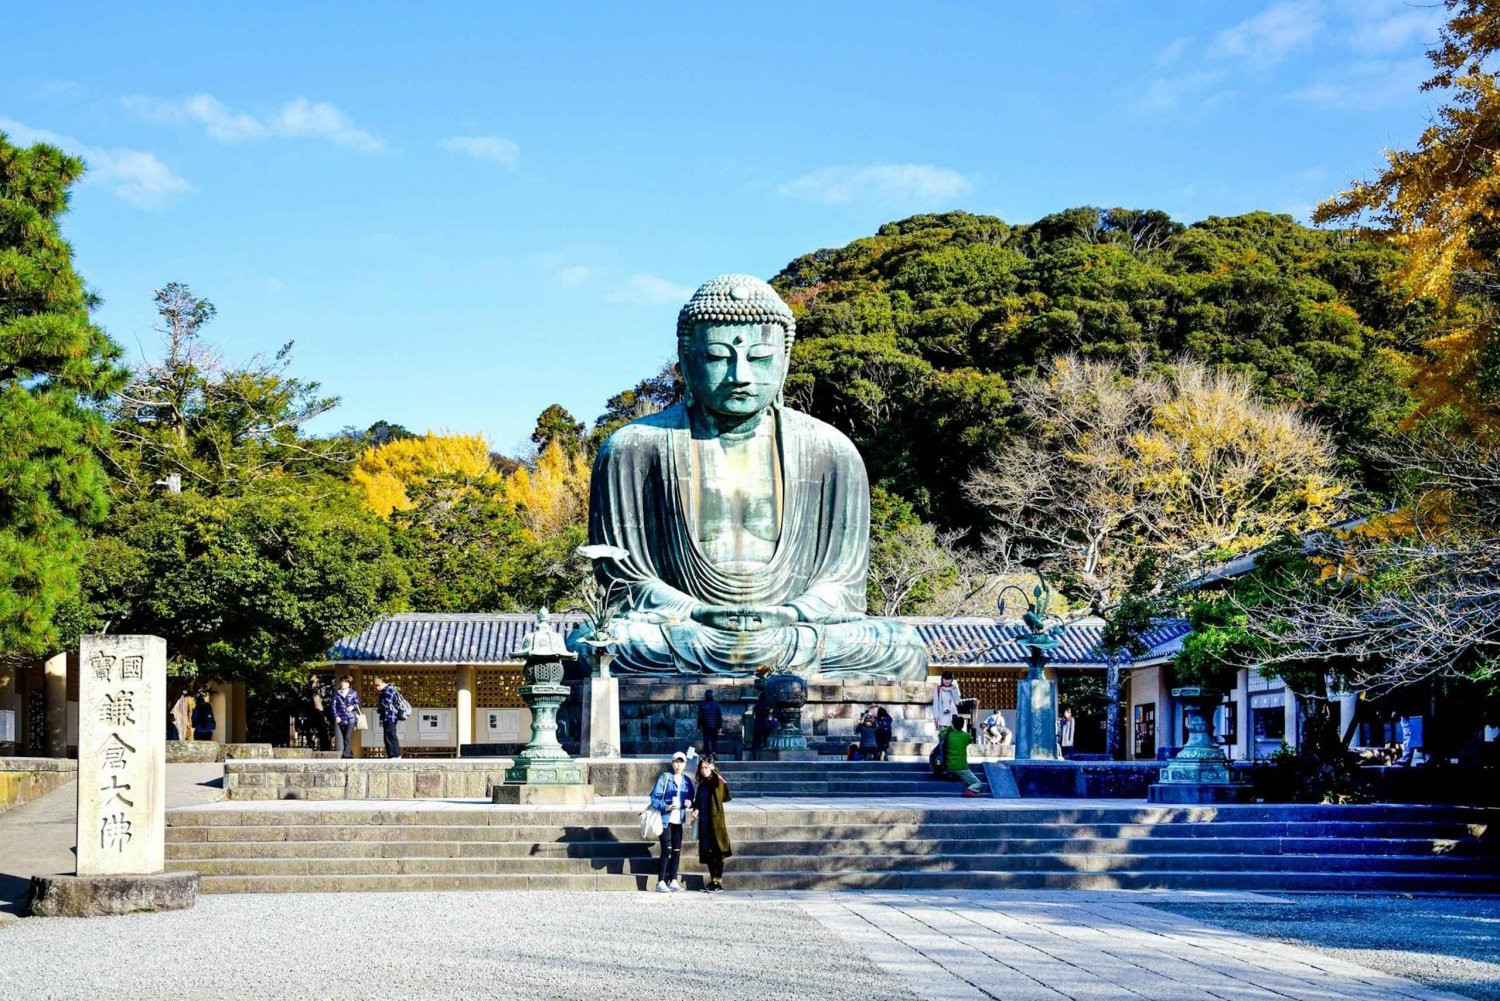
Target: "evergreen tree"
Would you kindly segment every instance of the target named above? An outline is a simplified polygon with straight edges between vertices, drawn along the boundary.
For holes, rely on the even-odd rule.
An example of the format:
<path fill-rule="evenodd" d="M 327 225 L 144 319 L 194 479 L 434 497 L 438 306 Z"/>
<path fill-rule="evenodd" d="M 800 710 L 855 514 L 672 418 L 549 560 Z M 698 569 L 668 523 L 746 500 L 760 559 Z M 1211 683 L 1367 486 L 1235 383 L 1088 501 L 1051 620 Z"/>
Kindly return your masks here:
<path fill-rule="evenodd" d="M 93 451 L 108 434 L 95 406 L 122 384 L 125 374 L 115 363 L 120 350 L 89 317 L 96 301 L 73 268 L 71 249 L 59 231 L 58 218 L 68 207 L 68 189 L 84 172 L 84 163 L 48 145 L 18 148 L 0 132 L 0 650 L 37 655 L 55 647 L 59 610 L 77 599 L 84 551 L 83 529 L 102 520 L 107 504 L 105 472 Z"/>

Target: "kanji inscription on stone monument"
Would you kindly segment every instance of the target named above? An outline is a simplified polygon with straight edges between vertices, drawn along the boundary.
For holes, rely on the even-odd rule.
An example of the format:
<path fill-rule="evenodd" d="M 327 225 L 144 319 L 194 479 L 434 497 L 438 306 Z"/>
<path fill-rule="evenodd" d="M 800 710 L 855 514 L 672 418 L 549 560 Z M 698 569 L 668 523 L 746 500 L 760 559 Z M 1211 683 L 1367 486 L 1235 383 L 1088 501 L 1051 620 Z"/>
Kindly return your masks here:
<path fill-rule="evenodd" d="M 104 635 L 82 637 L 78 722 L 79 760 L 78 768 L 77 871 L 79 875 L 142 874 L 162 872 L 164 857 L 166 691 L 166 644 L 162 638 L 150 636 Z"/>

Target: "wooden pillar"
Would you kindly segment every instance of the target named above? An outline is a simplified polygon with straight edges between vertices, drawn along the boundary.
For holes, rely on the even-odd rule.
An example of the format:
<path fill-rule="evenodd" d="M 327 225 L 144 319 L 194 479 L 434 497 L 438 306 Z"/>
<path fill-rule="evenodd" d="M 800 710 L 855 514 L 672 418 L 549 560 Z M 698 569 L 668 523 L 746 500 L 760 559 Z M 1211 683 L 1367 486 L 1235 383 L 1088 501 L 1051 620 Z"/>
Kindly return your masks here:
<path fill-rule="evenodd" d="M 474 666 L 464 665 L 457 668 L 456 719 L 456 745 L 461 749 L 462 745 L 474 743 L 474 730 L 475 716 L 474 693 L 476 672 Z"/>
<path fill-rule="evenodd" d="M 67 756 L 67 684 L 68 654 L 58 653 L 46 659 L 43 664 L 44 732 L 44 742 L 43 753 L 49 758 L 62 758 Z"/>
<path fill-rule="evenodd" d="M 246 685 L 242 682 L 235 682 L 230 685 L 231 713 L 230 733 L 232 741 L 238 743 L 245 743 L 247 738 L 246 695 Z"/>
<path fill-rule="evenodd" d="M 213 740 L 217 743 L 224 744 L 229 742 L 228 731 L 231 706 L 226 684 L 220 683 L 214 687 L 210 695 L 210 703 L 216 723 Z"/>

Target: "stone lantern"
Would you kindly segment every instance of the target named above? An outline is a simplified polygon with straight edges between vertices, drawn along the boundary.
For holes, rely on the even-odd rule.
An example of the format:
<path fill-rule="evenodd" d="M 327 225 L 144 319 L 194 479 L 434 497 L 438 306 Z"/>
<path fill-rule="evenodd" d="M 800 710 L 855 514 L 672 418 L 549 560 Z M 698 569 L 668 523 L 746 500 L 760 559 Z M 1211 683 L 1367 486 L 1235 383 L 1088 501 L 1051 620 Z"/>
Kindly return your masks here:
<path fill-rule="evenodd" d="M 582 766 L 569 756 L 557 740 L 557 711 L 570 692 L 563 682 L 565 660 L 575 659 L 561 635 L 551 626 L 549 611 L 545 607 L 538 611 L 535 628 L 523 640 L 516 654 L 524 658 L 523 682 L 518 691 L 531 713 L 531 736 L 529 742 L 506 771 L 503 783 L 492 788 L 492 802 L 498 804 L 584 804 L 592 801 L 592 788 L 585 781 Z"/>

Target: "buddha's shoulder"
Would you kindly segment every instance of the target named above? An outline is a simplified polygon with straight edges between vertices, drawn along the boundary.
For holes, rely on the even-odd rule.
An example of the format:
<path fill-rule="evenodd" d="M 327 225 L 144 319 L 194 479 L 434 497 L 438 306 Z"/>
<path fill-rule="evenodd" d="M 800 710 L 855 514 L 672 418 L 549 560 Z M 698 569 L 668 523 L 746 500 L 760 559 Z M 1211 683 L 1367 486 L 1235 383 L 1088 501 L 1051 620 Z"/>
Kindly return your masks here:
<path fill-rule="evenodd" d="M 785 428 L 785 433 L 800 436 L 804 441 L 818 444 L 839 455 L 846 455 L 858 460 L 858 450 L 846 435 L 831 425 L 809 414 L 788 408 L 783 408 L 780 412 Z"/>
<path fill-rule="evenodd" d="M 638 418 L 620 427 L 607 438 L 601 449 L 601 453 L 622 453 L 657 448 L 669 435 L 672 430 L 687 427 L 687 419 L 684 407 L 679 402 L 658 412 Z"/>

